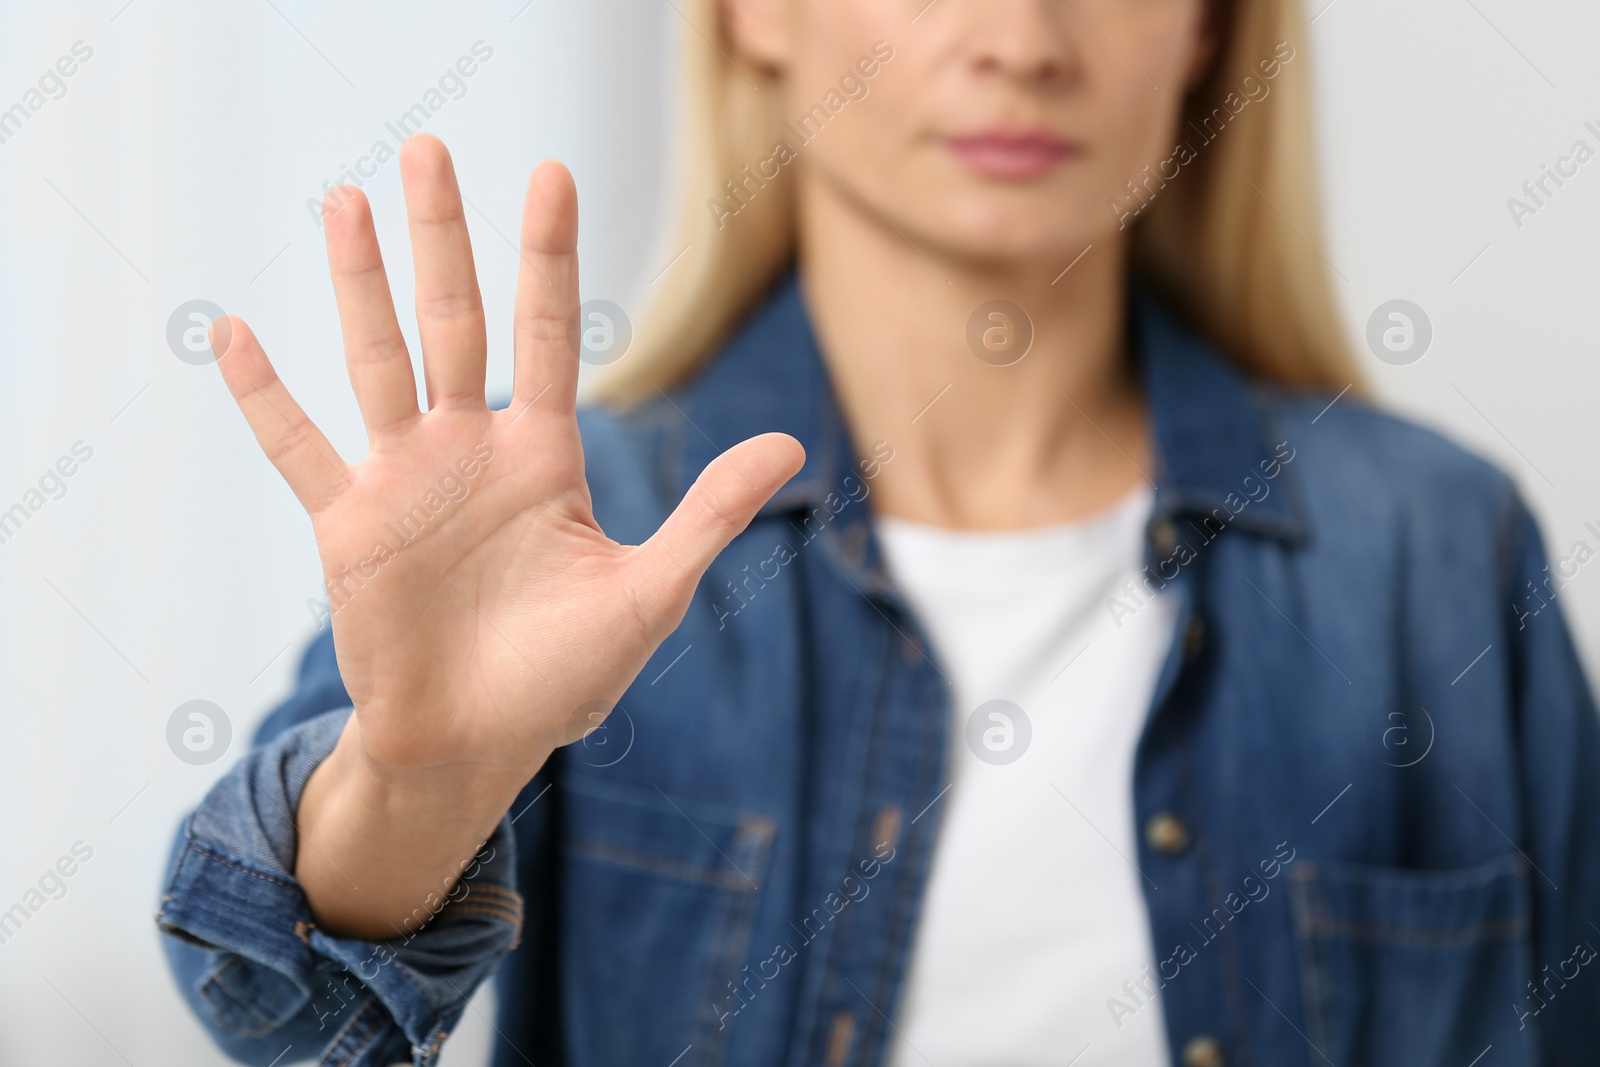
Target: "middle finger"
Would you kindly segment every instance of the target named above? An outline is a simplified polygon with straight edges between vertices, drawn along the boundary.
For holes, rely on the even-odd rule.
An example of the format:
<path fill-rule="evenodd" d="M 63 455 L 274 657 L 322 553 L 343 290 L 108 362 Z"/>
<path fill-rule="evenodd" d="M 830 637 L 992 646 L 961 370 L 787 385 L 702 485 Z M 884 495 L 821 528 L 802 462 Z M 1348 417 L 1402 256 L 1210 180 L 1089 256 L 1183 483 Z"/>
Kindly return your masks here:
<path fill-rule="evenodd" d="M 437 138 L 421 133 L 402 145 L 401 165 L 416 276 L 416 307 L 424 360 L 424 372 L 430 409 L 450 403 L 485 406 L 486 327 L 460 192 L 448 152 Z"/>

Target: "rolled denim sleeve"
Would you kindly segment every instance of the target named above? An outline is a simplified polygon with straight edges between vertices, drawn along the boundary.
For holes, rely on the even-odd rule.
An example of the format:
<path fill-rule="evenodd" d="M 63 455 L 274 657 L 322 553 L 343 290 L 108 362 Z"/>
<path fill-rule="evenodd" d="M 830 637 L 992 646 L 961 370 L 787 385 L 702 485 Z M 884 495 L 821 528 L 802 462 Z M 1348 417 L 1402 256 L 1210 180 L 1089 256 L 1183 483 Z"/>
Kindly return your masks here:
<path fill-rule="evenodd" d="M 293 873 L 297 844 L 293 815 L 310 774 L 330 754 L 351 711 L 348 707 L 325 712 L 284 730 L 251 751 L 215 786 L 182 826 L 174 847 L 157 921 L 181 991 L 223 1050 L 243 1063 L 290 1063 L 318 1057 L 318 1063 L 361 1067 L 407 1062 L 431 1066 L 473 992 L 520 939 L 523 904 L 516 890 L 514 844 L 509 820 L 504 818 L 450 892 L 419 909 L 416 928 L 385 942 L 333 938 L 318 928 Z"/>

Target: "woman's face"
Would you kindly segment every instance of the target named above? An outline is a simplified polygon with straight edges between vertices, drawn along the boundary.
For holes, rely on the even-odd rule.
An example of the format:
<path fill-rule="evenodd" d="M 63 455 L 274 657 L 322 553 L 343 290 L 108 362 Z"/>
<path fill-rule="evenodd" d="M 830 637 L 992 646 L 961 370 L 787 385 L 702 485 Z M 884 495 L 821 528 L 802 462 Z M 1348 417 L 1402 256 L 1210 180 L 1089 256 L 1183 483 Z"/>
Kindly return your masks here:
<path fill-rule="evenodd" d="M 1092 242 L 1112 240 L 1122 225 L 1116 205 L 1137 206 L 1125 183 L 1142 181 L 1172 154 L 1183 99 L 1209 54 L 1203 0 L 723 0 L 734 39 L 747 54 L 782 71 L 788 142 L 807 181 L 822 182 L 865 201 L 920 247 L 926 242 L 950 254 L 981 259 L 1066 261 Z"/>

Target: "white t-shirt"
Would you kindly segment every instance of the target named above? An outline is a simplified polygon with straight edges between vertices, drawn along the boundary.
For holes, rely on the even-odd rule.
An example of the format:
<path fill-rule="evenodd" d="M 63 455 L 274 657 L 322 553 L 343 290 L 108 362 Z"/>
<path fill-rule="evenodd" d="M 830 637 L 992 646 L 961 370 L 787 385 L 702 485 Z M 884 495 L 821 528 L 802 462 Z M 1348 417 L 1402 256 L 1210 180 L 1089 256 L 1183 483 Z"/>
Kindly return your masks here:
<path fill-rule="evenodd" d="M 1176 620 L 1171 596 L 1130 599 L 1122 584 L 1141 581 L 1143 535 L 1153 496 L 1143 485 L 1110 508 L 1068 525 L 1016 532 L 961 533 L 885 517 L 877 527 L 888 569 L 926 631 L 952 687 L 951 787 L 930 811 L 942 819 L 904 995 L 891 1036 L 890 1067 L 1144 1067 L 1169 1065 L 1160 1001 L 1146 998 L 1132 1016 L 1113 1017 L 1108 998 L 1130 1003 L 1124 982 L 1137 988 L 1155 962 L 1137 856 L 1132 794 L 1132 760 Z M 1114 619 L 1106 601 L 1114 597 L 1143 607 Z"/>

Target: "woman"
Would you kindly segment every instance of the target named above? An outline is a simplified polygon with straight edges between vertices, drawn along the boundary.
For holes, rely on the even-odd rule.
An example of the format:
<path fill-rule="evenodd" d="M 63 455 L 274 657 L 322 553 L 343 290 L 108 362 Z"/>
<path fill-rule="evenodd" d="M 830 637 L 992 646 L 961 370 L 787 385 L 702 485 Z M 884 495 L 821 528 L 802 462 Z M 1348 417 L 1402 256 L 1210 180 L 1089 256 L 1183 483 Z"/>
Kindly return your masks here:
<path fill-rule="evenodd" d="M 684 229 L 651 326 L 601 382 L 601 405 L 575 407 L 579 357 L 599 360 L 615 314 L 580 306 L 571 177 L 545 163 L 527 188 L 510 404 L 484 405 L 486 332 L 458 190 L 444 146 L 419 136 L 402 151 L 427 393 L 422 415 L 365 199 L 342 189 L 325 205 L 329 254 L 352 383 L 372 440 L 368 459 L 346 465 L 286 393 L 247 326 L 231 317 L 213 329 L 223 375 L 264 449 L 313 518 L 333 626 L 305 655 L 297 689 L 182 829 L 160 917 L 183 990 L 223 1047 L 246 1062 L 433 1063 L 475 987 L 499 966 L 498 1064 L 1428 1064 L 1589 1062 L 1600 907 L 1600 743 L 1594 707 L 1559 614 L 1526 598 L 1546 576 L 1538 529 L 1506 478 L 1452 445 L 1359 403 L 1316 241 L 1303 28 L 1293 0 L 1078 0 L 1075 4 L 707 0 L 686 11 L 693 135 Z"/>

